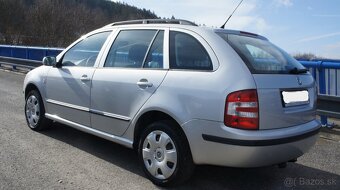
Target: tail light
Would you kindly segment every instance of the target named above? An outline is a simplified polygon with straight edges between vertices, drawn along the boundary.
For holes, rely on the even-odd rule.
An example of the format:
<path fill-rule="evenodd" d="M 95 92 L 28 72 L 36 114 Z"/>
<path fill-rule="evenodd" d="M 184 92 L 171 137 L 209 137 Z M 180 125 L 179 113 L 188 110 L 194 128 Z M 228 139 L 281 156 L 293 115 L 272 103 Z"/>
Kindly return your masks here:
<path fill-rule="evenodd" d="M 259 111 L 257 91 L 252 89 L 253 90 L 246 90 L 238 91 L 231 93 L 227 96 L 225 108 L 225 115 L 224 122 L 226 126 L 243 129 L 247 129 L 254 130 L 259 128 Z"/>

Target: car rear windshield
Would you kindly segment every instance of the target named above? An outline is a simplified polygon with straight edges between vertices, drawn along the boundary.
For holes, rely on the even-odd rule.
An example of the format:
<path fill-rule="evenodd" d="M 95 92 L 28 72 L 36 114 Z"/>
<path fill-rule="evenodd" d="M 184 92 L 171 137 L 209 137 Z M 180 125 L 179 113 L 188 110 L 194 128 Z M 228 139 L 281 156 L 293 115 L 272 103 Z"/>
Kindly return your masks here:
<path fill-rule="evenodd" d="M 223 38 L 238 54 L 246 64 L 251 72 L 255 74 L 294 74 L 305 73 L 307 70 L 296 60 L 284 51 L 268 41 L 266 39 L 255 36 L 251 36 L 235 34 L 223 33 L 218 32 L 217 34 Z"/>

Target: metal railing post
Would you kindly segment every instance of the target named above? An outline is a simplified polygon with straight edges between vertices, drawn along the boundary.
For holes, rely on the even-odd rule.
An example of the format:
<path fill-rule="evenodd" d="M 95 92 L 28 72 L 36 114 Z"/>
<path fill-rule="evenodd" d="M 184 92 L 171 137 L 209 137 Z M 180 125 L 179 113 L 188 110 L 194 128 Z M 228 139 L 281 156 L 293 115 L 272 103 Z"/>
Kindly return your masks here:
<path fill-rule="evenodd" d="M 10 56 L 13 57 L 14 57 L 13 54 L 13 49 L 14 49 L 11 45 L 10 52 Z"/>
<path fill-rule="evenodd" d="M 321 66 L 319 68 L 318 66 L 319 76 L 319 94 L 326 94 L 326 84 L 325 69 L 322 65 L 322 60 L 319 65 Z M 320 117 L 321 123 L 323 126 L 327 126 L 328 125 L 327 116 L 325 116 L 321 115 Z"/>
<path fill-rule="evenodd" d="M 29 55 L 28 48 L 26 45 L 25 50 L 25 59 L 29 59 Z"/>

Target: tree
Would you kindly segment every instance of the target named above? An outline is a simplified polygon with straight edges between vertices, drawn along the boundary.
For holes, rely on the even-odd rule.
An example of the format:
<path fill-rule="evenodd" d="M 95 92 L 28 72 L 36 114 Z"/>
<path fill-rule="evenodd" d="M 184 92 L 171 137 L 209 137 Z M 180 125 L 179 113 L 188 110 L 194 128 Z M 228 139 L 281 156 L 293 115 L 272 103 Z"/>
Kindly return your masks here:
<path fill-rule="evenodd" d="M 319 59 L 323 59 L 323 57 L 317 56 L 315 54 L 311 53 L 297 53 L 293 55 L 294 58 L 298 60 L 310 60 Z"/>
<path fill-rule="evenodd" d="M 25 8 L 23 0 L 0 0 L 0 36 L 2 37 L 1 41 L 6 44 L 10 44 L 14 43 L 15 44 L 20 42 L 20 38 L 23 33 L 24 29 L 24 23 L 25 25 L 24 18 L 24 12 Z"/>

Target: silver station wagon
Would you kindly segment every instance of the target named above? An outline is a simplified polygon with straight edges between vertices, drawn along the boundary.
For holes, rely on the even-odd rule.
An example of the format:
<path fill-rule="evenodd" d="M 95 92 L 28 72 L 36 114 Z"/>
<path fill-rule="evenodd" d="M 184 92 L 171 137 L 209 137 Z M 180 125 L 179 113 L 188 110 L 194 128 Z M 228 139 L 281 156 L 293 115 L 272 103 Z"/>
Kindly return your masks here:
<path fill-rule="evenodd" d="M 200 27 L 188 21 L 155 19 L 119 22 L 108 25 L 83 36 L 68 47 L 56 57 L 44 57 L 42 66 L 29 72 L 24 80 L 25 112 L 28 126 L 37 132 L 51 125 L 52 120 L 120 144 L 136 150 L 140 162 L 147 177 L 155 184 L 164 186 L 182 183 L 190 177 L 196 165 L 204 164 L 235 167 L 257 167 L 281 164 L 296 160 L 313 146 L 317 138 L 320 124 L 315 118 L 316 102 L 316 87 L 313 77 L 303 66 L 285 52 L 260 35 L 241 31 Z"/>

